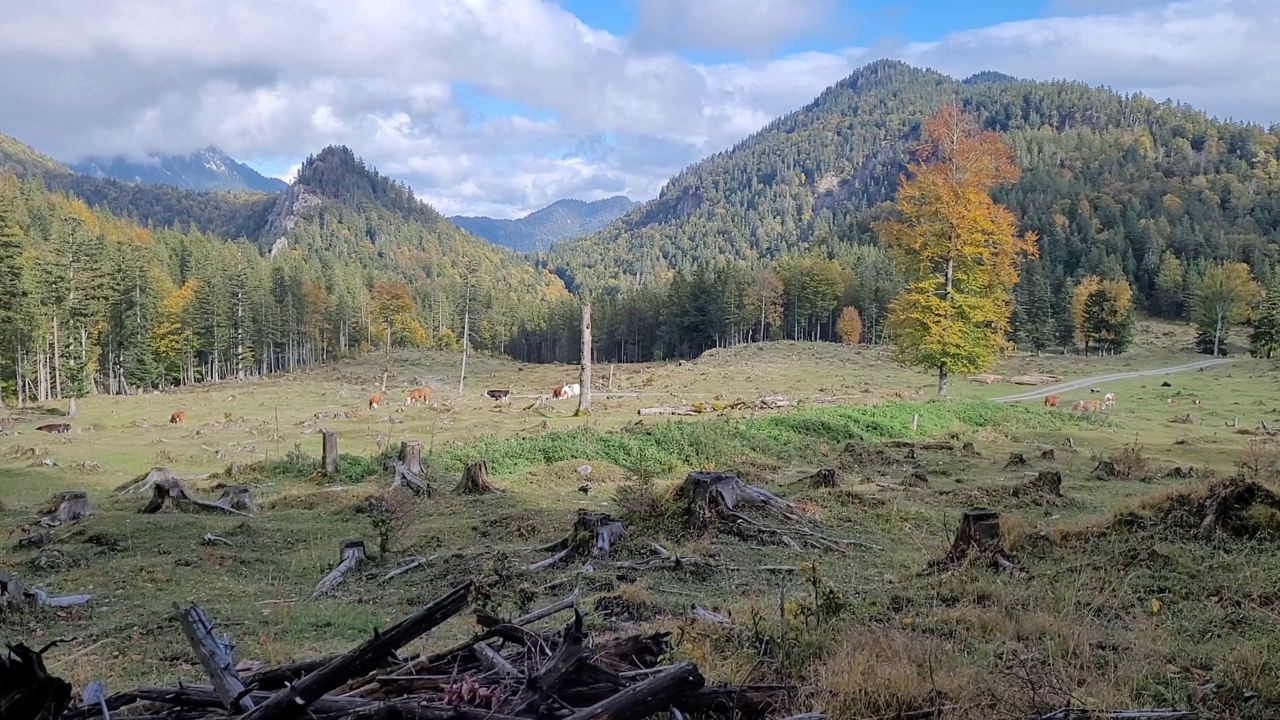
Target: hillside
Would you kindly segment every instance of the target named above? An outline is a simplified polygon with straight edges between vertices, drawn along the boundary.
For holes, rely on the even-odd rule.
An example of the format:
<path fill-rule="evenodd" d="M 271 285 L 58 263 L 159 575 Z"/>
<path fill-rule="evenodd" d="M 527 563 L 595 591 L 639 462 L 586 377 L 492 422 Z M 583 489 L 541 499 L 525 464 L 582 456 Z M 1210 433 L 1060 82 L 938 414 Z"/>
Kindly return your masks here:
<path fill-rule="evenodd" d="M 1028 229 L 1041 235 L 1043 266 L 1058 280 L 1086 272 L 1128 276 L 1149 308 L 1174 315 L 1178 308 L 1156 306 L 1155 280 L 1170 255 L 1187 264 L 1204 259 L 1239 258 L 1258 265 L 1274 255 L 1280 214 L 1280 131 L 1214 120 L 1189 107 L 1067 82 L 1031 82 L 986 72 L 961 81 L 894 61 L 879 61 L 862 68 L 802 108 L 775 121 L 731 149 L 689 167 L 669 181 L 658 196 L 597 233 L 555 245 L 550 261 L 571 284 L 597 289 L 664 276 L 668 271 L 733 260 L 773 259 L 790 250 L 871 242 L 869 226 L 881 203 L 891 199 L 921 121 L 945 101 L 957 101 L 987 127 L 1005 134 L 1024 172 L 1020 183 L 999 193 Z"/>
<path fill-rule="evenodd" d="M 571 199 L 561 200 L 519 219 L 496 219 L 487 217 L 453 216 L 448 220 L 471 233 L 497 244 L 522 252 L 545 252 L 557 241 L 588 234 L 600 230 L 639 204 L 624 196 L 615 196 L 593 202 Z"/>
<path fill-rule="evenodd" d="M 91 177 L 116 179 L 129 183 L 149 185 L 167 185 L 195 191 L 230 191 L 241 190 L 265 192 L 278 192 L 287 188 L 287 183 L 276 178 L 264 177 L 252 168 L 235 160 L 218 148 L 211 146 L 185 155 L 172 155 L 154 154 L 141 161 L 122 157 L 104 158 L 92 157 L 70 165 L 70 169 L 79 174 Z"/>

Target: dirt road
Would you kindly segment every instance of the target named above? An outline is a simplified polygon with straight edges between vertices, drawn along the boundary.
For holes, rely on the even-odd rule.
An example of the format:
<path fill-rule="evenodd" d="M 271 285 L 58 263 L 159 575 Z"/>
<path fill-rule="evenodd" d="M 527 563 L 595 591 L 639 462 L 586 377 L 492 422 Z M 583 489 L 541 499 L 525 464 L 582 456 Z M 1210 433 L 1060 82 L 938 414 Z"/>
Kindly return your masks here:
<path fill-rule="evenodd" d="M 994 399 L 993 402 L 1015 402 L 1042 398 L 1050 394 L 1060 394 L 1093 386 L 1098 386 L 1105 383 L 1139 377 L 1167 375 L 1235 362 L 1231 359 L 1211 359 L 1168 368 L 1118 373 L 1062 382 L 1054 385 L 1037 387 L 1036 389 L 1013 395 Z"/>

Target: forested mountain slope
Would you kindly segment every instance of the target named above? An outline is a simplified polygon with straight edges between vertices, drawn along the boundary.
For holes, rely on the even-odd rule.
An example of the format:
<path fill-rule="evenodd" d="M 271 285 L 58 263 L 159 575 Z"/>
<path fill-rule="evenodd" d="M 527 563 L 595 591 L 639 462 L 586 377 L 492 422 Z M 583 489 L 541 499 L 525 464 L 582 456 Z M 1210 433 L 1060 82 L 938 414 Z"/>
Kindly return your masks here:
<path fill-rule="evenodd" d="M 1005 134 L 1024 172 L 1020 181 L 997 197 L 1012 208 L 1025 229 L 1040 234 L 1044 269 L 1059 278 L 1089 273 L 1127 276 L 1149 306 L 1156 302 L 1155 281 L 1165 262 L 1236 258 L 1263 265 L 1274 256 L 1280 221 L 1280 130 L 1213 120 L 1192 108 L 1068 82 L 1038 83 L 986 72 L 962 82 L 894 61 L 875 61 L 822 93 L 814 102 L 776 121 L 729 150 L 689 167 L 670 181 L 660 195 L 594 235 L 558 243 L 550 252 L 550 261 L 572 285 L 596 289 L 640 283 L 670 271 L 735 259 L 775 258 L 789 250 L 827 246 L 830 241 L 873 242 L 868 225 L 893 193 L 923 119 L 946 101 L 956 101 L 985 126 Z"/>
<path fill-rule="evenodd" d="M 639 204 L 624 196 L 615 196 L 591 202 L 573 199 L 561 200 L 516 220 L 466 216 L 455 216 L 448 218 L 462 228 L 493 243 L 523 252 L 545 252 L 557 241 L 598 231 Z"/>
<path fill-rule="evenodd" d="M 73 164 L 70 169 L 79 174 L 91 177 L 107 178 L 148 185 L 167 185 L 195 191 L 237 191 L 280 192 L 288 186 L 283 180 L 263 176 L 252 168 L 235 160 L 217 147 L 210 146 L 184 155 L 153 154 L 145 161 L 137 161 L 122 157 L 100 158 L 89 158 Z"/>

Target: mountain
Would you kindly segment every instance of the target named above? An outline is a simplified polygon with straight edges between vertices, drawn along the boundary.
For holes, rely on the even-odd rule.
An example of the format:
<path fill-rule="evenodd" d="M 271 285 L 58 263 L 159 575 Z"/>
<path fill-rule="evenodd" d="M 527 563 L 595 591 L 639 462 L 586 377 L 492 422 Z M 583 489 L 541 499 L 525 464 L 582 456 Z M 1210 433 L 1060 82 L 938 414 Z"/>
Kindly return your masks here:
<path fill-rule="evenodd" d="M 997 199 L 1011 207 L 1024 228 L 1041 236 L 1041 265 L 1060 282 L 1087 273 L 1128 277 L 1149 310 L 1156 302 L 1156 280 L 1163 266 L 1229 259 L 1247 260 L 1260 274 L 1277 256 L 1280 221 L 1280 128 L 1218 121 L 1191 107 L 1069 82 L 1031 82 L 996 73 L 980 73 L 964 81 L 895 61 L 878 61 L 861 68 L 801 108 L 773 122 L 730 149 L 690 166 L 667 183 L 658 196 L 596 233 L 555 244 L 548 261 L 572 287 L 597 289 L 642 284 L 672 272 L 734 261 L 753 263 L 813 249 L 831 256 L 837 248 L 875 242 L 870 223 L 885 213 L 924 119 L 945 102 L 957 102 L 986 128 L 1000 132 L 1014 149 L 1023 173 L 1017 184 L 999 191 Z"/>
<path fill-rule="evenodd" d="M 452 216 L 449 220 L 466 230 L 493 243 L 523 252 L 546 252 L 554 242 L 595 232 L 622 216 L 638 204 L 623 195 L 590 202 L 573 199 L 560 200 L 542 209 L 515 220 L 484 217 Z"/>
<path fill-rule="evenodd" d="M 146 160 L 132 160 L 124 157 L 104 158 L 89 158 L 70 165 L 72 171 L 89 177 L 110 178 L 130 183 L 149 185 L 168 185 L 189 190 L 204 191 L 245 190 L 267 192 L 280 192 L 288 186 L 283 180 L 263 176 L 250 167 L 235 160 L 218 148 L 211 146 L 185 155 L 150 154 Z"/>

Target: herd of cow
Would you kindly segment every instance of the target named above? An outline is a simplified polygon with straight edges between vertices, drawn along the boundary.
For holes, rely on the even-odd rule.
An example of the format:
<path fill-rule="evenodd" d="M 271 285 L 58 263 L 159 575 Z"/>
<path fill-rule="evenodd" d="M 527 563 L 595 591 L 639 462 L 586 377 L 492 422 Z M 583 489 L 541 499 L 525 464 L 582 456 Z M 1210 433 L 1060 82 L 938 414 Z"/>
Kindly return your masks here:
<path fill-rule="evenodd" d="M 1074 403 L 1071 408 L 1072 411 L 1083 412 L 1106 410 L 1115 407 L 1117 399 L 1115 393 L 1106 393 L 1102 401 L 1094 400 L 1079 400 Z M 1062 397 L 1053 393 L 1044 397 L 1044 406 L 1051 409 L 1059 407 Z"/>
<path fill-rule="evenodd" d="M 410 391 L 405 401 L 405 406 L 410 406 L 416 404 L 425 404 L 430 401 L 431 387 L 420 387 Z M 576 396 L 580 394 L 580 384 L 568 384 L 555 387 L 550 394 L 550 398 L 558 400 Z M 512 392 L 508 389 L 490 389 L 485 392 L 486 396 L 493 400 L 501 402 L 508 402 Z M 378 409 L 385 404 L 384 396 L 380 393 L 375 393 L 369 400 L 368 406 L 370 410 Z"/>

